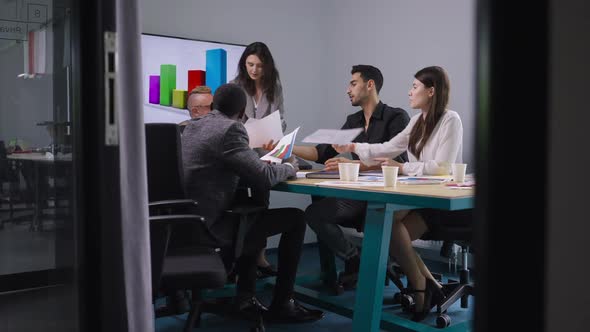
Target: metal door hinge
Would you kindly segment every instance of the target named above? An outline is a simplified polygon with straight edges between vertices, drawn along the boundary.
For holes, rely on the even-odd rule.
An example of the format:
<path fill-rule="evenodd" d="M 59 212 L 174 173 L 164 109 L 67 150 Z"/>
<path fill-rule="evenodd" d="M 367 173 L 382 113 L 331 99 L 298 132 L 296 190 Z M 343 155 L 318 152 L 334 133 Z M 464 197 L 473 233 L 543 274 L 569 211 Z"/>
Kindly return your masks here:
<path fill-rule="evenodd" d="M 116 81 L 117 59 L 117 49 L 116 32 L 104 31 L 104 69 L 105 91 L 105 145 L 110 146 L 117 146 L 119 141 L 118 130 L 118 115 L 116 99 Z"/>

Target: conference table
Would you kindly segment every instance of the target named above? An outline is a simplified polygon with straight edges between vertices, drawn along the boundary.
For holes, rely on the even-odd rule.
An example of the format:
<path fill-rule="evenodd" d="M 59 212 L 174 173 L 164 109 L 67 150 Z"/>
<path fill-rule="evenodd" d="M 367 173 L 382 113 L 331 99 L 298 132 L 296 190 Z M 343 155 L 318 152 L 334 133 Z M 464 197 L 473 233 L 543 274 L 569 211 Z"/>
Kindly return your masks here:
<path fill-rule="evenodd" d="M 382 310 L 383 296 L 389 245 L 394 213 L 399 210 L 422 208 L 432 208 L 448 210 L 457 210 L 473 208 L 474 202 L 474 188 L 450 186 L 448 182 L 433 184 L 410 184 L 398 183 L 396 187 L 385 188 L 382 182 L 343 182 L 334 180 L 299 178 L 304 175 L 300 173 L 297 179 L 280 183 L 271 190 L 318 196 L 341 198 L 368 201 L 362 246 L 360 271 L 356 291 L 354 308 L 342 308 L 342 304 L 336 297 L 322 296 L 318 293 L 298 285 L 295 291 L 304 298 L 313 298 L 313 304 L 353 318 L 353 332 L 379 331 L 382 326 L 389 329 L 412 331 L 441 331 L 433 327 L 406 319 Z M 447 330 L 461 331 L 470 330 L 470 321 L 451 325 Z"/>

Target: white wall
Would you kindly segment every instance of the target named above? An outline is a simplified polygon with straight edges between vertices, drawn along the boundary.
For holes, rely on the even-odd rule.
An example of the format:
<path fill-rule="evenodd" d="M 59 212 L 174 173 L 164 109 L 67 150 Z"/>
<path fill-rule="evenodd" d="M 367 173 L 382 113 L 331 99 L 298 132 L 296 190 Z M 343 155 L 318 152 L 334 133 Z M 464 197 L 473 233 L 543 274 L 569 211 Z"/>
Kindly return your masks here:
<path fill-rule="evenodd" d="M 320 64 L 323 50 L 321 34 L 322 28 L 322 19 L 319 10 L 320 2 L 312 0 L 299 0 L 295 1 L 281 0 L 252 0 L 248 1 L 232 0 L 199 1 L 181 0 L 163 1 L 155 0 L 140 0 L 142 32 L 241 44 L 248 44 L 255 41 L 263 41 L 269 46 L 279 70 L 284 92 L 287 126 L 287 132 L 301 125 L 300 137 L 321 125 L 327 125 L 331 121 L 319 113 L 318 106 L 323 99 L 318 92 L 323 90 L 323 75 Z M 272 193 L 271 204 L 275 206 L 295 206 L 303 209 L 312 202 L 308 196 L 284 193 Z M 315 241 L 314 232 L 307 232 L 306 242 Z M 269 241 L 269 247 L 275 246 L 274 241 Z M 228 68 L 228 72 L 234 71 Z"/>
<path fill-rule="evenodd" d="M 333 127 L 341 125 L 345 115 L 355 111 L 351 106 L 345 92 L 350 75 L 351 65 L 362 63 L 374 65 L 380 69 L 384 76 L 384 84 L 380 94 L 382 101 L 387 104 L 404 108 L 411 116 L 418 112 L 409 108 L 407 94 L 415 74 L 420 69 L 427 66 L 438 65 L 446 69 L 450 77 L 451 91 L 450 109 L 457 111 L 463 120 L 464 130 L 464 161 L 471 165 L 474 161 L 471 144 L 474 140 L 473 129 L 475 116 L 474 105 L 474 71 L 475 5 L 473 0 L 415 1 L 366 0 L 362 1 L 342 0 L 328 0 L 322 2 L 328 9 L 323 19 L 324 24 L 322 28 L 325 34 L 324 63 L 322 70 L 325 85 L 323 99 L 325 115 L 328 119 L 339 119 L 327 123 Z"/>
<path fill-rule="evenodd" d="M 354 112 L 345 93 L 350 76 L 351 66 L 357 64 L 373 64 L 382 70 L 385 81 L 381 95 L 383 101 L 389 105 L 402 107 L 412 114 L 416 114 L 408 108 L 407 93 L 416 71 L 428 65 L 439 65 L 447 69 L 451 80 L 451 109 L 458 111 L 462 117 L 464 126 L 464 160 L 472 165 L 474 78 L 474 0 L 422 1 L 418 2 L 381 0 L 352 1 L 348 0 L 227 0 L 205 1 L 173 0 L 168 1 L 140 0 L 143 32 L 243 44 L 248 44 L 254 41 L 263 41 L 269 46 L 279 69 L 285 93 L 285 106 L 288 131 L 301 125 L 300 138 L 320 128 L 339 128 L 344 122 L 346 115 Z M 308 197 L 292 194 L 272 193 L 272 206 L 293 206 L 304 208 L 311 202 Z M 309 234 L 305 241 L 312 241 L 315 237 Z"/>
<path fill-rule="evenodd" d="M 15 36 L 8 33 L 2 33 L 0 37 L 8 39 L 0 39 L 0 140 L 4 140 L 7 145 L 9 140 L 18 138 L 30 147 L 44 147 L 51 143 L 51 137 L 47 127 L 36 124 L 47 121 L 59 120 L 54 119 L 53 60 L 54 53 L 53 44 L 53 29 L 50 24 L 47 28 L 45 58 L 46 67 L 43 75 L 39 75 L 33 79 L 16 78 L 18 74 L 23 74 L 25 57 L 24 50 L 24 42 L 9 39 Z M 26 0 L 24 1 L 1 1 L 0 6 L 0 19 L 13 21 L 24 22 L 28 21 L 26 8 L 30 4 L 47 5 L 46 19 L 51 20 L 53 16 L 52 0 L 40 0 L 32 1 Z M 37 28 L 37 24 L 30 24 L 29 29 Z"/>

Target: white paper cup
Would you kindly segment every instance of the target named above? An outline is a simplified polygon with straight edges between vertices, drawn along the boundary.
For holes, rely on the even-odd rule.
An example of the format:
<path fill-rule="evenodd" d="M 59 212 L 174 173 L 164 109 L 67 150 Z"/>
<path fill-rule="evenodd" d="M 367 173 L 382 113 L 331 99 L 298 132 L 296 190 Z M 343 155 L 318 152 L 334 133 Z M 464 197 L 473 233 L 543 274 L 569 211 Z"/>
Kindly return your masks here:
<path fill-rule="evenodd" d="M 349 175 L 350 172 L 348 166 L 347 168 L 348 163 L 338 163 L 338 167 L 340 179 L 342 181 L 348 181 Z"/>
<path fill-rule="evenodd" d="M 396 187 L 397 183 L 397 179 L 399 167 L 397 166 L 390 166 L 384 165 L 383 167 L 382 165 L 382 170 L 384 181 L 384 187 Z"/>
<path fill-rule="evenodd" d="M 452 168 L 453 180 L 456 182 L 461 183 L 465 181 L 465 177 L 467 164 L 463 163 L 454 163 L 452 164 Z"/>
<path fill-rule="evenodd" d="M 354 182 L 358 181 L 359 172 L 360 168 L 360 163 L 347 163 L 348 170 L 348 181 L 352 181 Z"/>

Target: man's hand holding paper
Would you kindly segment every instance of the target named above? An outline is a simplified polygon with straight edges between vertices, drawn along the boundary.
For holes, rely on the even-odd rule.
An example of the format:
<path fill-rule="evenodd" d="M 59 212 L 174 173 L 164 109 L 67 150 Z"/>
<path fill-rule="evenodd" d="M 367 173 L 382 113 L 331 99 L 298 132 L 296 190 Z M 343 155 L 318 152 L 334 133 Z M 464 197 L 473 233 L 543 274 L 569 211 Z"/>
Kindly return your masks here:
<path fill-rule="evenodd" d="M 295 140 L 299 127 L 289 134 L 288 134 L 281 138 L 274 148 L 267 154 L 260 158 L 262 160 L 269 161 L 275 163 L 281 163 L 283 159 L 288 159 L 291 155 Z"/>
<path fill-rule="evenodd" d="M 326 129 L 320 129 L 308 136 L 301 141 L 305 143 L 328 144 L 337 144 L 342 145 L 350 143 L 364 130 L 361 128 L 355 128 L 353 129 L 344 129 L 340 130 Z"/>

